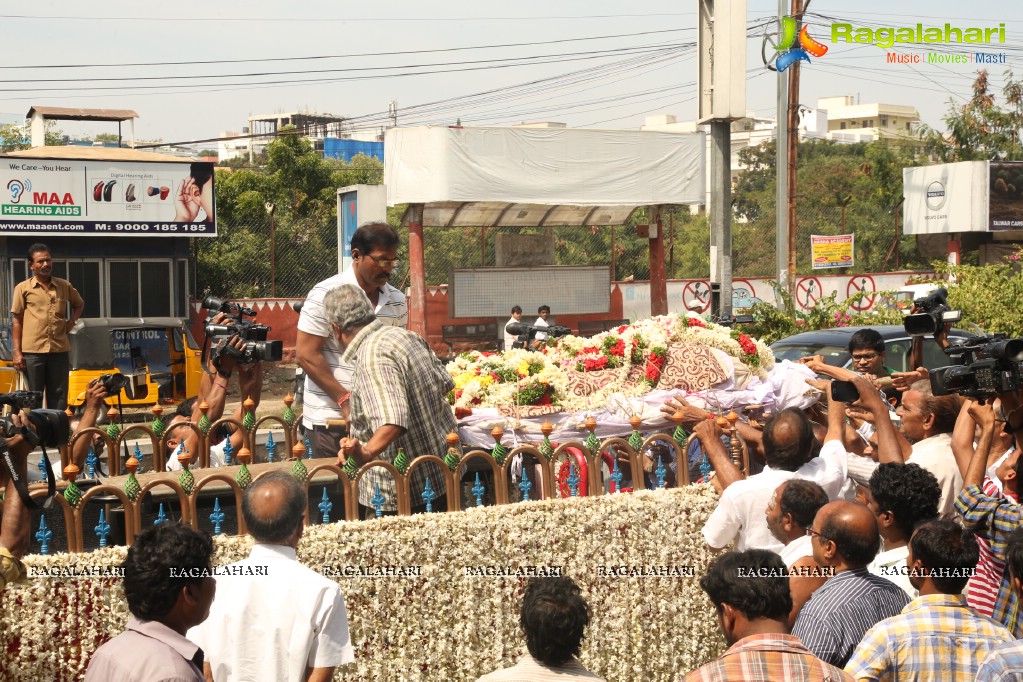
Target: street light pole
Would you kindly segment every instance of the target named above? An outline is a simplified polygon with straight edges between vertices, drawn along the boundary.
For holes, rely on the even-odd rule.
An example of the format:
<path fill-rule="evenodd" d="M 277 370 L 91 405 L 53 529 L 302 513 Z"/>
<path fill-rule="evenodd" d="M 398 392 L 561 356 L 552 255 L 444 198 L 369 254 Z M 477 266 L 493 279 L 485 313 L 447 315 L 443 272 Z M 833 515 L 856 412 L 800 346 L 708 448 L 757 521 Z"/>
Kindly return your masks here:
<path fill-rule="evenodd" d="M 276 298 L 275 246 L 275 224 L 274 220 L 275 204 L 272 202 L 266 202 L 265 207 L 270 219 L 270 255 L 271 277 L 271 297 Z"/>

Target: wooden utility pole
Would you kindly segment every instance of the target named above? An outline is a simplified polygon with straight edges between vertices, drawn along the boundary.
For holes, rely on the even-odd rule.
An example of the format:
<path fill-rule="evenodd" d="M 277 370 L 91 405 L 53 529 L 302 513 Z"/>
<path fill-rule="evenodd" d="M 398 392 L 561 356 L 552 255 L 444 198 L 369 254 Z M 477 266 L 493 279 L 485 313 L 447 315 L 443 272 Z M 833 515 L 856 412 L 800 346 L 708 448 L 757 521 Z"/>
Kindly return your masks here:
<path fill-rule="evenodd" d="M 789 280 L 786 284 L 787 290 L 794 295 L 797 276 L 797 237 L 798 231 L 797 208 L 797 164 L 799 133 L 798 129 L 799 117 L 799 100 L 800 62 L 796 61 L 789 69 L 788 105 L 787 110 L 787 168 L 786 172 L 787 180 L 788 250 L 788 276 Z M 791 15 L 797 22 L 801 22 L 804 9 L 802 0 L 791 0 Z"/>

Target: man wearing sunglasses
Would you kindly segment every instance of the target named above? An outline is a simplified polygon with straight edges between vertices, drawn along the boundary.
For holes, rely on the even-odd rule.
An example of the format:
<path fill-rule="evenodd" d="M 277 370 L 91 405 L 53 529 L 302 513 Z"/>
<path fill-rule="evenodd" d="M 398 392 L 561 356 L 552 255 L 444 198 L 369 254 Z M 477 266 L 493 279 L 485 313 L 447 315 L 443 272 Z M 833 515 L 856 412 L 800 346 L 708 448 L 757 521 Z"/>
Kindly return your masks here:
<path fill-rule="evenodd" d="M 296 344 L 296 359 L 305 372 L 303 426 L 312 432 L 310 438 L 315 457 L 337 458 L 341 433 L 327 430 L 326 421 L 349 417 L 349 393 L 355 368 L 341 361 L 342 349 L 335 340 L 322 303 L 327 292 L 344 284 L 354 284 L 364 291 L 372 304 L 378 321 L 387 326 L 407 327 L 408 315 L 406 296 L 389 282 L 392 273 L 399 263 L 397 256 L 400 240 L 396 231 L 385 223 L 369 223 L 358 228 L 351 239 L 352 267 L 317 284 L 308 295 L 300 315 Z"/>

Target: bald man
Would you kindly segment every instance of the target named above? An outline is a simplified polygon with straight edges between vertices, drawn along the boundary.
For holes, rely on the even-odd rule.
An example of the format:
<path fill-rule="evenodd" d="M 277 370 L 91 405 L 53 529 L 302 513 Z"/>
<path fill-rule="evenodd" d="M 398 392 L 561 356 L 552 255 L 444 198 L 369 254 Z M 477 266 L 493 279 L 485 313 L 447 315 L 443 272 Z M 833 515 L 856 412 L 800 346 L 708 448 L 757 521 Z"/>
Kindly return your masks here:
<path fill-rule="evenodd" d="M 811 535 L 813 555 L 818 564 L 831 570 L 833 574 L 824 585 L 816 590 L 800 611 L 792 631 L 816 656 L 838 667 L 844 666 L 867 631 L 881 620 L 897 615 L 911 601 L 905 591 L 888 579 L 871 574 L 867 567 L 874 559 L 880 547 L 880 536 L 875 516 L 869 508 L 858 503 L 841 500 L 829 503 L 820 509 L 807 533 Z"/>
<path fill-rule="evenodd" d="M 296 549 L 303 533 L 308 501 L 305 489 L 286 471 L 274 471 L 261 476 L 245 490 L 242 501 L 242 514 L 255 544 L 248 559 L 219 568 L 217 579 L 217 596 L 205 623 L 189 631 L 189 637 L 206 652 L 206 678 L 219 681 L 269 679 L 296 682 L 325 682 L 332 679 L 335 666 L 354 661 L 354 654 L 350 639 L 345 603 L 338 584 L 297 562 Z"/>

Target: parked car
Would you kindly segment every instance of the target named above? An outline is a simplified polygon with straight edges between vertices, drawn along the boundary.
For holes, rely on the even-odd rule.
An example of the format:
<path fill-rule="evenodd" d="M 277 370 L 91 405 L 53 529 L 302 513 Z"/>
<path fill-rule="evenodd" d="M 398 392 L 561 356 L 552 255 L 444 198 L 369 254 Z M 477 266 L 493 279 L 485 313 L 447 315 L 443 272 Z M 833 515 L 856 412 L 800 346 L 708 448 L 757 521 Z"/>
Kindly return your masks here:
<path fill-rule="evenodd" d="M 859 330 L 869 328 L 878 331 L 884 340 L 886 354 L 885 365 L 898 372 L 907 371 L 907 356 L 912 340 L 901 325 L 881 325 L 872 327 L 854 326 L 804 332 L 778 340 L 770 346 L 777 360 L 787 359 L 793 361 L 809 355 L 821 355 L 828 364 L 851 369 L 851 357 L 848 351 L 849 338 Z M 923 344 L 924 366 L 930 369 L 953 364 L 929 335 Z M 954 328 L 948 335 L 953 344 L 976 335 L 972 333 Z"/>

